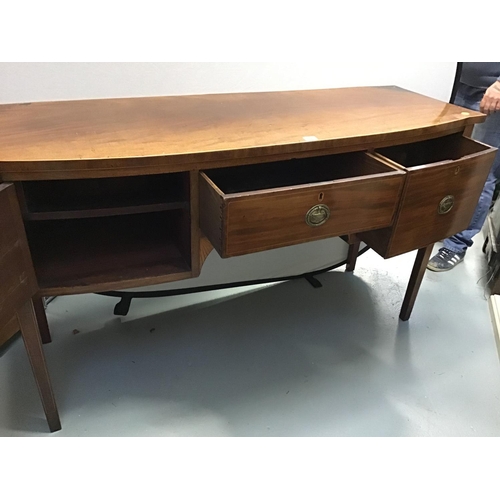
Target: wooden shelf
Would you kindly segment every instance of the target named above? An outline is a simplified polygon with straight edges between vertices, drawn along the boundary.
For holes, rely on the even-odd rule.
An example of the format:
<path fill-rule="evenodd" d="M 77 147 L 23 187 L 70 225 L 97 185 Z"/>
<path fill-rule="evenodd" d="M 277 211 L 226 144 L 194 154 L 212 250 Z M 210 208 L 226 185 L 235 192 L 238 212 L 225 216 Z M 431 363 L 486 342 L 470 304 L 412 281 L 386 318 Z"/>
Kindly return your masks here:
<path fill-rule="evenodd" d="M 104 179 L 89 179 L 54 181 L 34 181 L 21 183 L 24 200 L 24 220 L 55 220 L 103 217 L 166 211 L 181 209 L 188 209 L 189 205 L 187 193 L 187 176 L 183 173 Z"/>
<path fill-rule="evenodd" d="M 83 293 L 90 289 L 94 292 L 149 284 L 191 277 L 189 257 L 182 252 L 182 210 L 175 211 L 97 218 L 42 221 L 33 221 L 25 223 L 39 285 L 43 293 Z"/>
<path fill-rule="evenodd" d="M 103 217 L 158 212 L 181 209 L 189 209 L 189 202 L 168 202 L 166 203 L 161 203 L 138 205 L 134 205 L 122 207 L 97 208 L 93 209 L 59 210 L 58 211 L 42 210 L 38 212 L 27 212 L 25 215 L 25 220 L 53 220 L 74 219 Z"/>

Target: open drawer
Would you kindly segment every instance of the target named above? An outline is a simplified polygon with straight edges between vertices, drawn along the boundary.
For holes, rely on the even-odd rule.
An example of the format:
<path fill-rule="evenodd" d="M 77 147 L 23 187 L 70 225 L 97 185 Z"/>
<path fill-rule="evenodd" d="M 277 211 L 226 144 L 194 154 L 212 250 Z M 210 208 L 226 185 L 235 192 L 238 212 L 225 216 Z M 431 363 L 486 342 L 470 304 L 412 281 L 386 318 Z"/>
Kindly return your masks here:
<path fill-rule="evenodd" d="M 359 236 L 383 257 L 390 257 L 421 248 L 466 229 L 471 221 L 478 200 L 496 153 L 496 149 L 474 141 L 459 134 L 447 136 L 411 144 L 380 149 L 369 155 L 374 161 L 399 168 L 407 172 L 401 203 L 392 228 L 369 232 Z"/>
<path fill-rule="evenodd" d="M 200 172 L 200 227 L 222 257 L 230 257 L 340 235 L 388 226 L 392 223 L 405 176 L 403 171 L 362 153 L 351 153 L 211 170 Z"/>

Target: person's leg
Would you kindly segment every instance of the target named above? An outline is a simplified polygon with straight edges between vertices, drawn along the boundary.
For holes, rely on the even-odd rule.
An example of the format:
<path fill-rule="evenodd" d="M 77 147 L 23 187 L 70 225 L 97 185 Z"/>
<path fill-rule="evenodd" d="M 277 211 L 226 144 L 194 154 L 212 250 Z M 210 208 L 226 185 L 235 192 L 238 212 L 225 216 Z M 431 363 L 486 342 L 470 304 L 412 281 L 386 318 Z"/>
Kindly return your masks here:
<path fill-rule="evenodd" d="M 500 153 L 497 151 L 491 170 L 481 194 L 469 227 L 464 231 L 445 240 L 443 246 L 455 252 L 464 252 L 473 244 L 472 239 L 481 229 L 486 219 L 491 203 L 495 188 L 496 183 L 499 177 L 500 169 Z M 475 125 L 472 135 L 473 139 L 487 144 L 494 147 L 500 147 L 500 113 L 496 113 L 488 116 L 485 122 Z"/>
<path fill-rule="evenodd" d="M 473 243 L 472 239 L 481 229 L 486 219 L 490 207 L 494 192 L 497 179 L 492 167 L 482 191 L 472 219 L 467 229 L 443 241 L 443 247 L 456 253 L 464 253 L 467 249 L 471 247 Z"/>

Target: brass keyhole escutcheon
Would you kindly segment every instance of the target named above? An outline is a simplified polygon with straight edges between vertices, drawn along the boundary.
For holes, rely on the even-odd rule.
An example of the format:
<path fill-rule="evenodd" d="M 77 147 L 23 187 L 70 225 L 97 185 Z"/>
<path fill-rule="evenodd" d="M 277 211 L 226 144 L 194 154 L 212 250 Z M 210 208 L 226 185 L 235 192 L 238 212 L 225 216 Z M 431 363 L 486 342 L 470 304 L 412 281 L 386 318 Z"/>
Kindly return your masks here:
<path fill-rule="evenodd" d="M 454 205 L 455 200 L 453 195 L 447 195 L 447 196 L 443 198 L 439 204 L 438 211 L 439 214 L 444 214 L 449 213 L 452 209 Z"/>
<path fill-rule="evenodd" d="M 317 227 L 323 224 L 329 219 L 330 215 L 330 209 L 325 204 L 319 204 L 312 207 L 307 213 L 305 219 L 307 224 L 312 227 Z"/>

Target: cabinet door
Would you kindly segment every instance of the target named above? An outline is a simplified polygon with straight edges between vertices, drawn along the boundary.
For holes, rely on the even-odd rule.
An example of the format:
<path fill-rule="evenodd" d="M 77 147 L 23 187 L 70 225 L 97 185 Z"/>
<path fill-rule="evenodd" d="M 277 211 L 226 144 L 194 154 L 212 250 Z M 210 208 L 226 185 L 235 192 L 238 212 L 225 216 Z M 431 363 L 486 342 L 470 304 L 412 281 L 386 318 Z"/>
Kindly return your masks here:
<path fill-rule="evenodd" d="M 0 332 L 7 327 L 18 310 L 30 299 L 37 293 L 37 284 L 27 242 L 20 210 L 13 184 L 2 183 L 0 187 Z"/>

